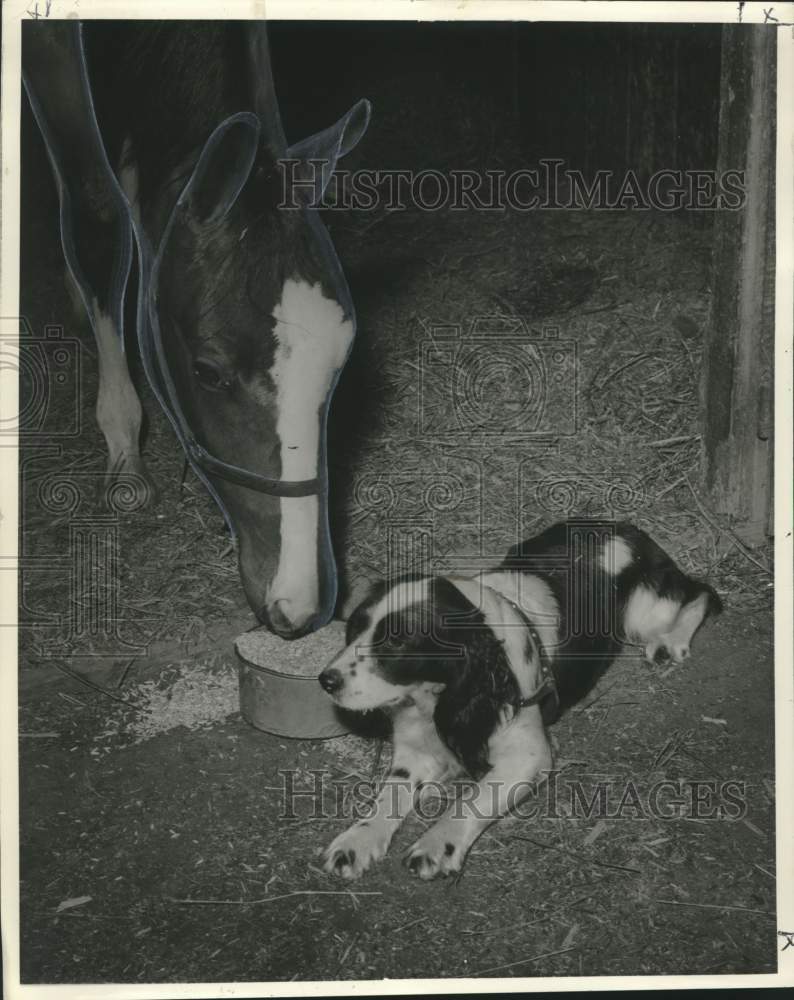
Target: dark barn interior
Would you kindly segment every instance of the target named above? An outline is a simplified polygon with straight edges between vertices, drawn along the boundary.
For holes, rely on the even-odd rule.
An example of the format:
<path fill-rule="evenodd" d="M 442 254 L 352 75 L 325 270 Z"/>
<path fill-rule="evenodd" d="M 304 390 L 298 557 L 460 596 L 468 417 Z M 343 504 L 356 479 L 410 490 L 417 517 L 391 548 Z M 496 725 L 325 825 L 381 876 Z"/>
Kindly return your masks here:
<path fill-rule="evenodd" d="M 405 830 L 385 862 L 351 886 L 322 873 L 313 858 L 346 820 L 311 816 L 309 793 L 322 772 L 332 799 L 385 772 L 389 744 L 357 736 L 292 741 L 253 729 L 240 716 L 232 639 L 253 625 L 222 516 L 191 471 L 142 374 L 134 343 L 127 349 L 147 419 L 144 457 L 160 495 L 143 510 L 103 504 L 104 443 L 94 418 L 98 362 L 88 323 L 74 314 L 64 283 L 56 191 L 40 134 L 23 96 L 21 270 L 22 329 L 33 357 L 49 336 L 64 346 L 43 407 L 31 407 L 21 446 L 20 729 L 22 982 L 33 983 L 350 980 L 485 976 L 566 976 L 759 973 L 776 971 L 771 516 L 771 309 L 768 283 L 747 363 L 731 319 L 747 305 L 724 297 L 744 225 L 719 171 L 744 170 L 746 121 L 727 121 L 720 94 L 736 65 L 756 66 L 742 36 L 717 26 L 493 23 L 273 22 L 269 27 L 274 76 L 287 138 L 292 142 L 325 127 L 363 96 L 374 105 L 370 130 L 341 166 L 344 171 L 428 171 L 427 198 L 456 171 L 504 176 L 561 161 L 545 206 L 456 207 L 443 203 L 330 207 L 322 212 L 350 285 L 359 323 L 355 345 L 334 397 L 329 432 L 332 531 L 343 595 L 360 595 L 371 581 L 409 568 L 432 573 L 502 557 L 509 546 L 567 515 L 629 519 L 648 531 L 686 572 L 710 581 L 724 599 L 726 613 L 696 638 L 691 661 L 659 671 L 631 654 L 618 659 L 591 695 L 552 729 L 560 780 L 589 800 L 606 795 L 608 815 L 582 814 L 570 800 L 532 820 L 511 817 L 484 834 L 455 882 L 419 884 L 399 865 Z M 538 386 L 523 370 L 489 363 L 505 343 L 560 367 L 561 379 Z M 469 384 L 437 366 L 435 351 L 444 335 L 474 358 Z M 81 531 L 113 555 L 100 574 L 74 570 Z M 765 427 L 743 443 L 744 424 L 725 445 L 727 397 Z M 692 809 L 692 801 L 730 784 L 741 808 Z M 582 207 L 574 196 L 605 170 L 604 202 Z M 662 816 L 646 805 L 665 781 L 681 799 Z M 725 464 L 747 465 L 752 450 L 753 501 Z M 284 816 L 284 772 L 306 796 Z M 94 80 L 100 124 L 104 113 L 99 57 Z M 772 233 L 758 262 L 772 275 Z M 36 387 L 23 369 L 23 394 Z"/>
<path fill-rule="evenodd" d="M 361 24 L 325 23 L 320 34 L 314 24 L 277 22 L 272 27 L 275 70 L 285 96 L 280 99 L 288 134 L 304 135 L 334 112 L 330 105 L 347 106 L 360 93 L 404 77 L 407 69 L 436 81 L 424 97 L 431 96 L 440 120 L 453 115 L 455 89 L 491 103 L 493 112 L 514 126 L 502 139 L 516 143 L 524 162 L 554 155 L 581 169 L 631 169 L 650 173 L 661 168 L 712 168 L 716 167 L 720 60 L 720 33 L 708 25 L 589 24 L 585 29 L 576 24 L 491 23 L 486 30 L 478 23 L 422 23 L 401 22 Z M 317 67 L 310 82 L 306 80 L 305 66 Z"/>

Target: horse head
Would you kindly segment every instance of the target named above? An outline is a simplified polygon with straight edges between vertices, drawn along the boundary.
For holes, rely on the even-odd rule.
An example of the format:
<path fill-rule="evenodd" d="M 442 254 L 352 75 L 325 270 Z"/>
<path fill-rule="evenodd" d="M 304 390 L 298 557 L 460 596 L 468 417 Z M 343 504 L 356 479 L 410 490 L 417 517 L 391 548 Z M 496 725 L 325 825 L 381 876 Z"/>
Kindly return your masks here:
<path fill-rule="evenodd" d="M 249 604 L 259 619 L 280 636 L 294 639 L 328 622 L 336 600 L 336 571 L 328 525 L 326 423 L 332 393 L 353 341 L 356 320 L 348 287 L 328 234 L 315 207 L 339 158 L 355 146 L 368 125 L 369 104 L 362 100 L 333 126 L 288 150 L 280 146 L 260 114 L 237 113 L 219 125 L 208 140 L 165 228 L 149 277 L 146 307 L 150 341 L 144 353 L 147 371 L 193 465 L 221 507 L 237 540 L 241 579 Z"/>

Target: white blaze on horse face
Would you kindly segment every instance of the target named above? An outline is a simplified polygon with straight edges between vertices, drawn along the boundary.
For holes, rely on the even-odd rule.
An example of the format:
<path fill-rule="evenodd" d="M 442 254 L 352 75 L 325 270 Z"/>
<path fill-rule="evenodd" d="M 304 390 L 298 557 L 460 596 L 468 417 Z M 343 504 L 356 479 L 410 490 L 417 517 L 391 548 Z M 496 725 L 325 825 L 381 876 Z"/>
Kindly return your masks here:
<path fill-rule="evenodd" d="M 285 480 L 307 480 L 317 477 L 322 432 L 328 395 L 346 359 L 354 334 L 352 321 L 346 317 L 338 302 L 323 295 L 321 285 L 288 278 L 284 285 L 281 299 L 274 310 L 276 349 L 271 375 L 276 394 L 277 420 L 276 425 L 281 457 L 281 478 Z M 321 513 L 319 497 L 281 498 L 281 544 L 278 565 L 268 596 L 268 602 L 284 600 L 283 610 L 295 624 L 317 611 L 319 596 L 318 555 L 318 532 Z"/>

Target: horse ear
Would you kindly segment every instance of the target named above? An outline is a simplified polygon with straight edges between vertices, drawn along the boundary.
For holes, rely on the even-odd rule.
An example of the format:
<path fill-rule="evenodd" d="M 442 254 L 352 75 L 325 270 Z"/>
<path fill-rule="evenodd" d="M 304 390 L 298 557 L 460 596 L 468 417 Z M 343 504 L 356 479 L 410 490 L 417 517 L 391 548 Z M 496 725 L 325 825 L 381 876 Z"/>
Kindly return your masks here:
<path fill-rule="evenodd" d="M 368 127 L 371 113 L 371 103 L 363 98 L 332 126 L 305 139 L 290 147 L 287 152 L 287 159 L 300 161 L 292 178 L 295 188 L 300 190 L 301 197 L 311 203 L 319 202 L 330 181 L 339 159 L 355 148 Z"/>
<path fill-rule="evenodd" d="M 179 200 L 187 206 L 199 223 L 211 225 L 222 220 L 233 206 L 249 176 L 256 156 L 259 140 L 260 125 L 256 116 L 250 113 L 239 113 L 228 118 L 217 127 L 205 144 L 193 173 Z"/>

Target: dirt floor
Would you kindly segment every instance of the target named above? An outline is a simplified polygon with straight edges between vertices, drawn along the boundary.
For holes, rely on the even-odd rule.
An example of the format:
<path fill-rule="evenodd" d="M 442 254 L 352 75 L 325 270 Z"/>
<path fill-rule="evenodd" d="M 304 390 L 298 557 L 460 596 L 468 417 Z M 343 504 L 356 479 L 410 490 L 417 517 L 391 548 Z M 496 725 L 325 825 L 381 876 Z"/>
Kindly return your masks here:
<path fill-rule="evenodd" d="M 709 577 L 726 601 L 726 613 L 699 636 L 686 666 L 659 671 L 628 655 L 616 662 L 587 700 L 552 728 L 559 775 L 539 796 L 536 817 L 503 820 L 477 843 L 458 881 L 425 884 L 410 878 L 399 859 L 422 827 L 416 818 L 399 834 L 387 860 L 352 886 L 321 873 L 315 855 L 349 820 L 354 782 L 383 773 L 389 747 L 359 737 L 293 742 L 254 730 L 238 714 L 232 638 L 252 625 L 220 515 L 184 466 L 167 423 L 143 390 L 149 421 L 146 457 L 161 496 L 143 511 L 99 502 L 104 446 L 91 414 L 96 383 L 95 350 L 69 312 L 62 280 L 52 189 L 38 136 L 26 130 L 22 309 L 36 338 L 48 323 L 61 324 L 73 358 L 59 396 L 23 453 L 23 595 L 20 673 L 22 981 L 41 983 L 306 980 L 473 976 L 750 973 L 776 970 L 773 685 L 770 552 L 747 550 L 697 494 L 699 342 L 708 307 L 709 222 L 653 213 L 329 213 L 328 219 L 357 303 L 360 335 L 339 389 L 331 434 L 335 540 L 347 583 L 413 563 L 435 570 L 500 557 L 512 542 L 567 514 L 625 516 L 645 527 L 688 571 Z M 495 438 L 453 421 L 450 390 L 432 359 L 440 325 L 467 332 L 482 317 L 523 323 L 540 344 L 558 340 L 578 380 L 574 395 L 549 396 L 541 421 L 512 438 Z M 502 142 L 492 106 L 419 69 L 413 86 L 447 96 L 444 116 L 431 101 L 412 107 L 410 148 L 397 84 L 383 80 L 370 134 L 354 156 L 370 166 L 430 167 L 509 166 L 521 151 Z M 73 555 L 87 531 L 108 558 L 94 577 L 72 573 Z M 603 796 L 604 814 L 588 814 L 577 796 Z M 112 608 L 118 627 L 96 630 L 103 608 Z M 302 794 L 285 816 L 285 783 Z M 325 816 L 311 817 L 322 790 Z"/>

